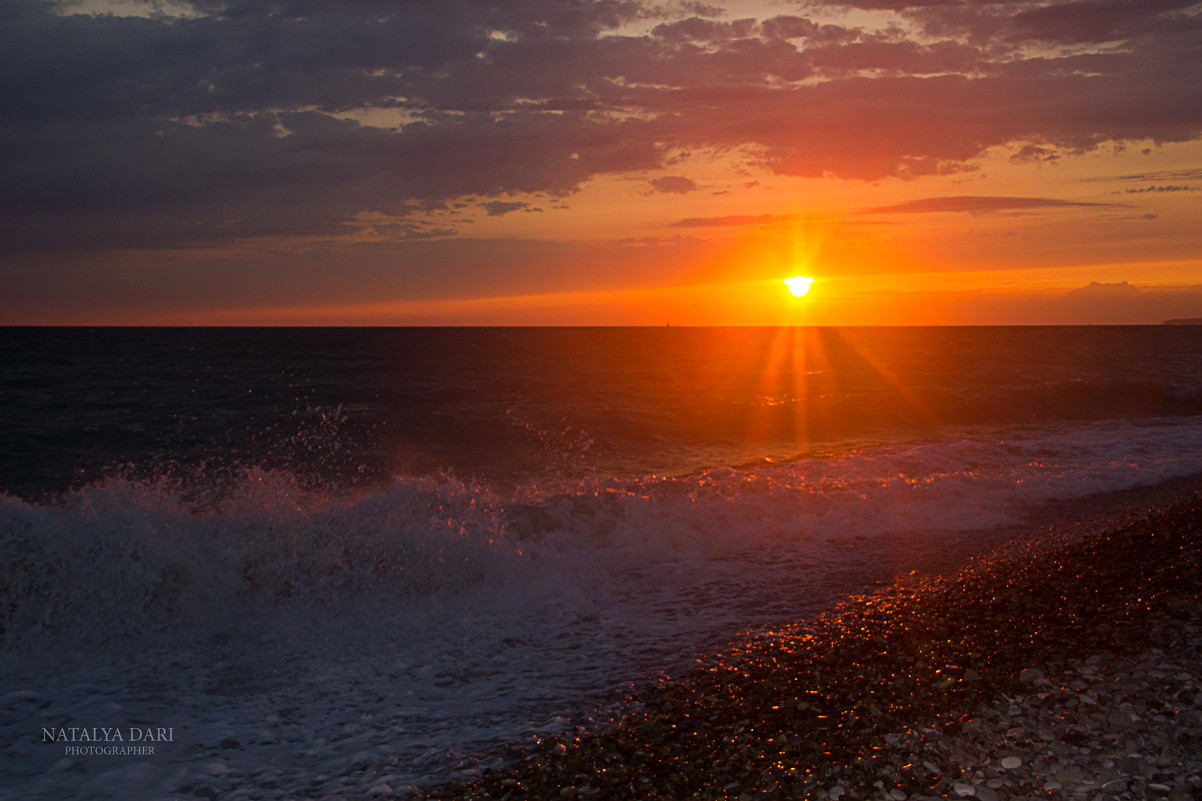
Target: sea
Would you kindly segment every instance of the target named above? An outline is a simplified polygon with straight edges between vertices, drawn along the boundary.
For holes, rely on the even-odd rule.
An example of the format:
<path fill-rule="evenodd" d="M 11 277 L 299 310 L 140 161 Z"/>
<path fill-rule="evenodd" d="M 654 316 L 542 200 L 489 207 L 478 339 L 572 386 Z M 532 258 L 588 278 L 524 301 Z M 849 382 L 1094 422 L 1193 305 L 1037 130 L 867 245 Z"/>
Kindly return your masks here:
<path fill-rule="evenodd" d="M 823 614 L 847 597 L 1106 523 L 1119 498 L 1130 504 L 1202 474 L 1202 326 L 1094 327 L 783 328 L 5 328 L 0 338 L 0 799 L 342 798 L 404 795 L 503 767 L 550 738 L 575 736 L 622 716 L 644 688 L 673 680 L 742 642 Z"/>

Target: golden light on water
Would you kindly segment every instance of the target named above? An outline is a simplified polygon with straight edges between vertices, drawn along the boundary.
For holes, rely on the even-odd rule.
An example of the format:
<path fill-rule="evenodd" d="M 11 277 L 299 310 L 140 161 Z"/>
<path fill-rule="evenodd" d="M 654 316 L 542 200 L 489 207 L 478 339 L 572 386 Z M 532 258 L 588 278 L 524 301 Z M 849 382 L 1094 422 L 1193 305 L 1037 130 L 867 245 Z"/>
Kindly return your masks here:
<path fill-rule="evenodd" d="M 809 292 L 814 279 L 803 276 L 795 276 L 789 278 L 783 279 L 783 282 L 794 297 L 800 298 L 805 296 Z"/>

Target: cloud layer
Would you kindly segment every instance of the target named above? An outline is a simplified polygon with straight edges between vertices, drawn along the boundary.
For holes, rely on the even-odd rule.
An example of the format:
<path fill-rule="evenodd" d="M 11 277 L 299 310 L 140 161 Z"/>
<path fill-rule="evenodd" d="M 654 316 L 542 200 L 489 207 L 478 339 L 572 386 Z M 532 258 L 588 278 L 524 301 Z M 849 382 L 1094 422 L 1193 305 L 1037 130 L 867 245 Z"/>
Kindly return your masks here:
<path fill-rule="evenodd" d="M 570 196 L 598 175 L 645 174 L 655 192 L 688 193 L 698 186 L 682 175 L 653 176 L 686 152 L 728 153 L 781 174 L 874 180 L 966 171 L 989 148 L 1009 147 L 1017 159 L 1053 160 L 1118 142 L 1191 140 L 1202 132 L 1202 105 L 1188 101 L 1202 84 L 1202 5 L 1188 0 L 855 0 L 797 3 L 795 12 L 761 20 L 735 19 L 698 3 L 686 18 L 650 0 L 429 0 L 320 3 L 309 0 L 192 0 L 170 17 L 148 2 L 146 17 L 75 13 L 93 7 L 45 0 L 9 0 L 0 10 L 0 253 L 210 245 L 260 237 L 337 236 L 363 229 L 367 216 L 391 239 L 446 235 L 464 215 L 500 216 Z M 829 21 L 854 8 L 891 11 L 891 24 L 873 29 Z"/>
<path fill-rule="evenodd" d="M 1045 198 L 980 196 L 953 196 L 928 198 L 896 204 L 865 209 L 865 214 L 930 213 L 967 213 L 977 215 L 1004 212 L 1013 212 L 1041 208 L 1070 207 L 1100 207 L 1106 205 L 1089 202 L 1077 202 Z"/>

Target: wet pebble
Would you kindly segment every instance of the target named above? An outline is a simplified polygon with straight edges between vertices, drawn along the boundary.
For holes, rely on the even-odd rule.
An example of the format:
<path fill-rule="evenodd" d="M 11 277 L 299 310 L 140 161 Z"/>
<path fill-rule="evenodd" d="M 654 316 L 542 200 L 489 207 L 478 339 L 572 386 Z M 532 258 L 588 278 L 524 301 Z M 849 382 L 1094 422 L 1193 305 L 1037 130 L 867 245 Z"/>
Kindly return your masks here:
<path fill-rule="evenodd" d="M 590 776 L 600 788 L 595 798 L 643 797 L 716 799 L 811 798 L 904 801 L 955 797 L 986 801 L 1025 801 L 1050 795 L 1074 801 L 1120 801 L 1149 798 L 1190 801 L 1202 786 L 1202 695 L 1192 676 L 1202 659 L 1202 606 L 1188 588 L 1202 583 L 1202 501 L 1184 513 L 1040 559 L 950 579 L 940 589 L 895 587 L 858 608 L 802 628 L 796 640 L 778 633 L 695 675 L 666 702 L 653 695 L 646 715 L 567 749 L 550 749 L 555 758 L 506 778 L 446 789 L 430 797 L 442 799 L 572 798 L 560 789 Z M 1156 616 L 1147 611 L 1153 598 L 1166 599 Z M 1032 646 L 1032 631 L 1049 642 Z"/>
<path fill-rule="evenodd" d="M 1019 679 L 1023 684 L 1033 684 L 1044 679 L 1044 675 L 1041 669 L 1032 667 L 1025 670 L 1020 674 Z"/>

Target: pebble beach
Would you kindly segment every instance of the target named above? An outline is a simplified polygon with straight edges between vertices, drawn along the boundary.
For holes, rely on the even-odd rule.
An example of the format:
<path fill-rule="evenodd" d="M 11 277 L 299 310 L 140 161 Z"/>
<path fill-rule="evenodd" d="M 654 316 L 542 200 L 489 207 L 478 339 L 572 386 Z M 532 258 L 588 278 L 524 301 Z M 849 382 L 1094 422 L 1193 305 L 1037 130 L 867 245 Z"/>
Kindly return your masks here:
<path fill-rule="evenodd" d="M 754 634 L 699 662 L 692 671 L 636 693 L 632 714 L 604 730 L 544 742 L 511 768 L 425 794 L 428 799 L 623 799 L 627 798 L 768 799 L 796 798 L 905 801 L 942 798 L 1119 800 L 1164 798 L 1181 801 L 1202 796 L 1202 607 L 1196 598 L 1201 577 L 1202 502 L 1196 492 L 1166 512 L 1155 511 L 1110 531 L 1032 550 L 975 561 L 952 575 L 899 581 L 870 595 L 853 598 L 817 619 Z M 382 776 L 366 795 L 385 798 L 402 795 Z"/>

